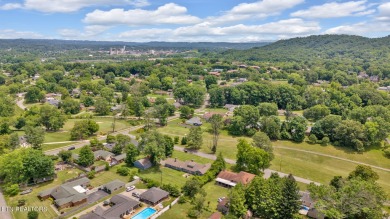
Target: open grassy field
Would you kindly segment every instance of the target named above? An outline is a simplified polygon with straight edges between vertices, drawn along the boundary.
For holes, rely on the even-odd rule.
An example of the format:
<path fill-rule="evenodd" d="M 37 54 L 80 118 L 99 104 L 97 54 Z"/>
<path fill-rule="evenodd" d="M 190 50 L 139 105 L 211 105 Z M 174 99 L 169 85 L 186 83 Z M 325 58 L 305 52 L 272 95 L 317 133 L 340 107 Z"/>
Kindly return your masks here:
<path fill-rule="evenodd" d="M 73 127 L 75 123 L 75 122 L 80 121 L 83 119 L 68 119 L 63 128 L 56 132 L 47 132 L 45 135 L 45 143 L 53 142 L 57 142 L 70 141 L 70 131 Z M 103 134 L 105 134 L 111 131 L 112 131 L 112 127 L 113 119 L 111 118 L 94 117 L 92 120 L 96 121 L 99 125 L 99 129 L 98 133 Z M 123 129 L 130 126 L 125 120 L 116 120 L 116 125 L 115 130 L 118 130 Z"/>
<path fill-rule="evenodd" d="M 27 195 L 22 195 L 24 196 L 19 195 L 12 197 L 6 197 L 7 204 L 10 206 L 17 206 L 18 200 L 25 199 L 26 201 L 25 206 L 31 206 L 46 207 L 48 211 L 40 212 L 39 214 L 39 218 L 55 218 L 57 215 L 50 205 L 51 204 L 49 200 L 42 201 L 37 198 L 38 193 L 44 190 L 52 188 L 61 184 L 66 180 L 73 178 L 77 176 L 82 172 L 77 169 L 71 169 L 69 170 L 59 171 L 57 174 L 58 177 L 54 181 L 41 184 L 33 187 L 33 192 Z M 13 212 L 13 217 L 17 219 L 22 219 L 27 218 L 27 212 Z"/>
<path fill-rule="evenodd" d="M 328 183 L 335 175 L 347 176 L 350 172 L 354 170 L 357 164 L 350 162 L 305 152 L 291 150 L 280 148 L 278 146 L 296 149 L 311 151 L 330 155 L 361 162 L 386 168 L 390 168 L 390 163 L 388 159 L 383 156 L 381 149 L 372 149 L 361 154 L 352 151 L 346 148 L 331 146 L 312 145 L 305 142 L 299 144 L 288 141 L 277 141 L 272 144 L 275 146 L 275 158 L 272 162 L 271 169 L 280 170 L 280 161 L 282 161 L 282 166 L 281 171 L 322 183 Z M 229 136 L 226 130 L 223 130 L 220 136 L 217 152 L 221 151 L 226 158 L 235 159 L 237 151 L 236 147 L 237 141 L 240 137 L 235 137 Z M 173 136 L 184 136 L 189 133 L 189 129 L 181 125 L 181 121 L 176 120 L 169 123 L 167 127 L 159 129 L 160 132 Z M 212 135 L 207 132 L 210 126 L 209 124 L 205 123 L 201 127 L 203 131 L 203 144 L 201 151 L 207 153 L 211 153 L 210 149 L 212 141 Z M 379 169 L 374 169 L 380 176 L 378 183 L 384 188 L 386 192 L 390 194 L 390 173 Z M 250 141 L 250 138 L 242 137 L 243 138 Z"/>

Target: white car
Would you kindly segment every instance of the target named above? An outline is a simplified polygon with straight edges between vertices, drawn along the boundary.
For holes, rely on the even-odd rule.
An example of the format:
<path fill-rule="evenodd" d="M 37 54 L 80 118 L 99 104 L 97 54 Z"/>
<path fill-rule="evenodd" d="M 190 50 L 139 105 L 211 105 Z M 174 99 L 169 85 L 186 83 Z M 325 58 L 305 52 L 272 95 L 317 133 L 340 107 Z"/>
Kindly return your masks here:
<path fill-rule="evenodd" d="M 127 187 L 126 190 L 128 192 L 129 192 L 135 189 L 135 186 L 129 186 L 131 187 Z"/>

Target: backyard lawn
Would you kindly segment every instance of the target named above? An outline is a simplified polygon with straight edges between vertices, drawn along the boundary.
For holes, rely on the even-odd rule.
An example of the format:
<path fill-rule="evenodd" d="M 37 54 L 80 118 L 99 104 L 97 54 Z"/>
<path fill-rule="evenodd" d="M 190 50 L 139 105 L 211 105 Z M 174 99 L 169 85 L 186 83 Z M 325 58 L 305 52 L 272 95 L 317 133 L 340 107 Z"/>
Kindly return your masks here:
<path fill-rule="evenodd" d="M 49 200 L 41 201 L 37 196 L 41 191 L 52 188 L 61 184 L 67 180 L 78 176 L 82 172 L 77 169 L 68 169 L 70 170 L 59 171 L 57 174 L 57 178 L 53 181 L 37 185 L 33 187 L 33 192 L 27 195 L 19 195 L 12 197 L 6 197 L 7 204 L 10 206 L 17 206 L 18 200 L 25 199 L 26 201 L 25 206 L 36 206 L 40 207 L 42 206 L 47 208 L 47 211 L 39 213 L 39 218 L 55 218 L 57 215 L 50 205 L 51 203 Z M 13 212 L 13 218 L 20 219 L 27 218 L 27 212 Z"/>
<path fill-rule="evenodd" d="M 204 204 L 205 208 L 199 218 L 207 218 L 214 212 L 216 212 L 216 209 L 218 202 L 217 203 L 218 198 L 223 197 L 227 197 L 229 192 L 229 189 L 217 185 L 216 186 L 214 181 L 210 182 L 203 186 L 203 188 L 207 194 L 206 199 Z M 187 202 L 188 203 L 182 204 L 177 203 L 176 205 L 175 205 L 169 210 L 161 216 L 159 218 L 163 219 L 184 218 L 188 218 L 187 215 L 188 212 L 191 208 L 192 204 Z"/>

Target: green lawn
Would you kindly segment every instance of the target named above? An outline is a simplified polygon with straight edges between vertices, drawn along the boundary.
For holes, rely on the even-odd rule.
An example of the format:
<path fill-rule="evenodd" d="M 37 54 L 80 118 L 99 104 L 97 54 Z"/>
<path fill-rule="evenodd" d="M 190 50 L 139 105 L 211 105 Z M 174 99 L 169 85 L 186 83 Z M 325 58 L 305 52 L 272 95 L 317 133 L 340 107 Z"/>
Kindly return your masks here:
<path fill-rule="evenodd" d="M 203 189 L 206 191 L 207 195 L 206 194 L 205 208 L 199 218 L 207 218 L 214 212 L 216 212 L 216 207 L 218 203 L 217 201 L 219 197 L 227 197 L 229 192 L 229 189 L 217 185 L 216 186 L 214 182 L 210 182 L 203 186 Z M 165 219 L 181 219 L 188 218 L 187 214 L 192 205 L 191 203 L 180 204 L 178 203 L 175 205 L 169 210 L 161 216 L 158 218 Z"/>
<path fill-rule="evenodd" d="M 75 122 L 83 120 L 81 119 L 69 119 L 67 121 L 62 129 L 56 132 L 47 132 L 45 135 L 45 143 L 53 142 L 57 142 L 70 141 L 70 131 L 73 127 L 75 123 Z M 111 131 L 112 131 L 112 127 L 113 119 L 111 118 L 106 118 L 96 117 L 92 119 L 98 123 L 100 128 L 99 129 L 98 134 L 105 134 Z M 116 125 L 115 130 L 118 130 L 130 127 L 129 123 L 124 120 L 116 120 Z"/>
<path fill-rule="evenodd" d="M 91 181 L 91 185 L 95 187 L 100 186 L 107 183 L 112 181 L 116 179 L 120 180 L 127 183 L 128 181 L 129 183 L 129 177 L 127 176 L 120 176 L 120 175 L 116 173 L 116 170 L 122 165 L 118 165 L 113 167 L 108 171 L 104 171 L 96 174 L 94 178 Z"/>
<path fill-rule="evenodd" d="M 317 155 L 304 152 L 300 152 L 279 148 L 275 148 L 275 159 L 272 163 L 271 169 L 280 170 L 280 160 L 282 160 L 282 167 L 281 171 L 322 183 L 328 183 L 335 175 L 347 176 L 350 172 L 354 170 L 357 164 L 332 158 Z M 361 162 L 386 168 L 390 168 L 390 161 L 384 157 L 379 149 L 373 149 L 360 154 L 348 149 L 339 147 L 329 146 L 312 145 L 305 142 L 297 144 L 289 141 L 275 141 L 273 145 L 312 151 L 322 153 Z M 235 159 L 237 151 L 236 147 L 238 139 L 242 138 L 250 140 L 250 138 L 244 137 L 235 137 L 229 136 L 226 130 L 222 130 L 220 137 L 217 152 L 221 151 L 226 158 Z M 164 134 L 181 137 L 189 133 L 189 129 L 180 125 L 181 121 L 178 120 L 169 122 L 167 127 L 160 128 L 159 131 Z M 211 153 L 210 147 L 212 143 L 212 135 L 207 132 L 210 126 L 207 122 L 201 127 L 203 131 L 203 145 L 200 151 Z M 390 194 L 390 173 L 382 170 L 374 169 L 380 176 L 379 184 Z"/>
<path fill-rule="evenodd" d="M 54 181 L 41 184 L 33 187 L 33 192 L 27 195 L 22 195 L 24 196 L 19 195 L 12 197 L 6 197 L 7 204 L 10 206 L 17 206 L 18 200 L 25 199 L 26 201 L 25 206 L 43 206 L 47 208 L 46 212 L 39 212 L 39 218 L 54 218 L 58 215 L 54 211 L 50 206 L 50 201 L 48 200 L 43 201 L 39 200 L 37 196 L 39 192 L 48 189 L 52 188 L 61 184 L 66 180 L 76 177 L 81 172 L 77 169 L 69 169 L 71 170 L 59 171 L 57 174 L 58 177 Z M 27 218 L 27 212 L 12 212 L 14 219 L 23 219 Z"/>
<path fill-rule="evenodd" d="M 295 143 L 290 141 L 277 141 L 272 144 L 275 146 L 281 146 L 290 148 L 310 151 L 317 152 L 330 155 L 348 159 L 365 163 L 386 168 L 390 168 L 390 160 L 383 156 L 383 152 L 378 148 L 370 149 L 363 153 L 358 153 L 353 150 L 349 148 L 341 147 L 337 147 L 330 145 L 326 146 L 322 146 L 319 144 L 310 144 L 306 142 L 299 143 Z"/>
<path fill-rule="evenodd" d="M 42 146 L 42 150 L 45 151 L 54 149 L 63 147 L 69 145 L 74 144 L 71 142 L 67 143 L 63 143 L 53 144 L 43 144 Z"/>
<path fill-rule="evenodd" d="M 158 182 L 162 182 L 162 184 L 170 184 L 175 185 L 180 188 L 181 188 L 190 177 L 184 178 L 185 173 L 180 171 L 179 171 L 169 168 L 163 167 L 161 166 L 160 168 L 156 167 L 154 167 L 144 171 L 140 171 L 138 175 L 141 177 L 144 177 L 149 178 Z"/>
<path fill-rule="evenodd" d="M 287 173 L 291 173 L 298 176 L 322 183 L 328 184 L 331 179 L 335 176 L 341 176 L 346 177 L 349 173 L 355 169 L 357 165 L 353 163 L 332 158 L 311 154 L 304 153 L 290 150 L 282 149 L 274 149 L 275 158 L 272 162 L 271 169 Z M 379 174 L 380 178 L 378 181 L 379 185 L 390 195 L 390 173 L 385 171 L 374 169 Z"/>

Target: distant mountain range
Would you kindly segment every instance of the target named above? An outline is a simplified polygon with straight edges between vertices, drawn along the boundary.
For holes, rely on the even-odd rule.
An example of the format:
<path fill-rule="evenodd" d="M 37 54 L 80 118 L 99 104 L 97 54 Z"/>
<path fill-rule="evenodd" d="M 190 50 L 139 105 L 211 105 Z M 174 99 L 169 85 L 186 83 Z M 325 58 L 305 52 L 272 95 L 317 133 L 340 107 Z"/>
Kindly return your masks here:
<path fill-rule="evenodd" d="M 367 38 L 359 36 L 343 35 L 316 35 L 318 36 L 313 36 L 298 38 L 294 38 L 286 40 L 281 40 L 262 47 L 247 49 L 249 50 L 230 50 L 222 53 L 224 57 L 240 60 L 269 61 L 296 61 L 298 62 L 319 59 L 333 59 L 337 58 L 342 59 L 346 59 L 350 58 L 354 59 L 359 58 L 365 61 L 390 60 L 390 36 L 379 38 Z"/>
<path fill-rule="evenodd" d="M 112 47 L 120 48 L 124 46 L 128 48 L 145 49 L 158 49 L 189 50 L 193 49 L 212 50 L 222 50 L 235 49 L 239 50 L 243 49 L 247 49 L 255 47 L 259 47 L 270 44 L 271 42 L 240 43 L 212 42 L 153 42 L 139 43 L 135 42 L 105 41 L 89 41 L 67 40 L 32 39 L 0 39 L 0 49 L 17 48 L 21 50 L 40 49 L 44 49 L 52 51 L 55 50 L 64 50 L 85 49 L 100 50 L 98 49 L 108 50 Z"/>

